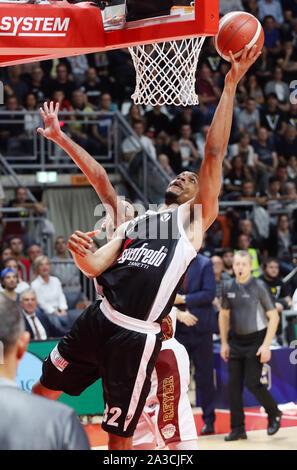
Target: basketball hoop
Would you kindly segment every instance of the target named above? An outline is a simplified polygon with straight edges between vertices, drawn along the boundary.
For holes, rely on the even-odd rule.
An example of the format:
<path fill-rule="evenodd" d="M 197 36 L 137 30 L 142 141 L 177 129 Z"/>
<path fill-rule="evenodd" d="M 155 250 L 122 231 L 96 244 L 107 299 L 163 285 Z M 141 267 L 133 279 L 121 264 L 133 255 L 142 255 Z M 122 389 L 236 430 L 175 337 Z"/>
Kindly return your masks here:
<path fill-rule="evenodd" d="M 136 87 L 132 97 L 135 104 L 141 104 L 145 105 L 149 104 L 153 106 L 165 104 L 179 106 L 196 105 L 199 103 L 197 95 L 195 91 L 195 77 L 199 56 L 205 37 L 200 37 L 183 39 L 176 41 L 172 41 L 140 46 L 130 47 L 129 50 L 132 57 L 136 72 Z"/>

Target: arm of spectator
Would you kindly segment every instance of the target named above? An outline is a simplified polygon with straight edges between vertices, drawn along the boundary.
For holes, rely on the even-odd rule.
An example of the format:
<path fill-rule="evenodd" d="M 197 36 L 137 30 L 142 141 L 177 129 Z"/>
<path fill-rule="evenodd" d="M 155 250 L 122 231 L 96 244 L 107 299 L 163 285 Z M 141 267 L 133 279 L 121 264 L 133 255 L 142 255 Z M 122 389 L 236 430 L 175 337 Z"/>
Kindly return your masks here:
<path fill-rule="evenodd" d="M 190 293 L 185 294 L 185 302 L 187 307 L 191 310 L 200 306 L 208 305 L 212 303 L 215 297 L 216 291 L 216 287 L 215 278 L 213 270 L 212 263 L 210 262 L 205 265 L 203 272 L 202 279 L 202 284 L 196 292 Z"/>
<path fill-rule="evenodd" d="M 67 311 L 68 307 L 67 303 L 66 298 L 62 289 L 62 286 L 60 280 L 57 278 L 55 278 L 55 281 L 57 285 L 56 290 L 57 288 L 58 298 L 58 306 L 60 313 L 60 315 L 65 316 L 67 315 Z"/>
<path fill-rule="evenodd" d="M 125 207 L 120 201 L 112 185 L 104 168 L 87 152 L 83 148 L 77 144 L 64 133 L 61 130 L 58 119 L 59 104 L 54 109 L 52 101 L 49 109 L 46 102 L 44 105 L 44 109 L 40 109 L 41 115 L 44 121 L 45 129 L 36 129 L 42 135 L 58 144 L 72 159 L 86 176 L 98 195 L 105 208 L 112 218 L 119 225 L 125 221 Z"/>
<path fill-rule="evenodd" d="M 189 327 L 193 326 L 198 322 L 198 318 L 187 310 L 186 311 L 182 311 L 177 309 L 177 314 L 176 312 L 177 320 Z"/>
<path fill-rule="evenodd" d="M 108 142 L 106 137 L 101 136 L 98 130 L 98 129 L 97 125 L 92 125 L 92 129 L 91 127 L 92 132 L 92 136 L 101 143 L 106 146 Z"/>

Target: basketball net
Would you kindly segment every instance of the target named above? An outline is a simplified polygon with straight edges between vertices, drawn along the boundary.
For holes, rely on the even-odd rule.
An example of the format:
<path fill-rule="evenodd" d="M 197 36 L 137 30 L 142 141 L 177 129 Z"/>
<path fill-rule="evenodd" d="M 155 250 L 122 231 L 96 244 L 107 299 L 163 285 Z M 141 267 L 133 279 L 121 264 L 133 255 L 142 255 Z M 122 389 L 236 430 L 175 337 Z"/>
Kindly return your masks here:
<path fill-rule="evenodd" d="M 174 41 L 129 47 L 130 54 L 131 54 L 136 72 L 136 86 L 132 98 L 135 104 L 152 105 L 152 106 L 168 104 L 178 106 L 197 105 L 199 102 L 195 89 L 196 73 L 199 56 L 205 37 L 197 37 Z"/>

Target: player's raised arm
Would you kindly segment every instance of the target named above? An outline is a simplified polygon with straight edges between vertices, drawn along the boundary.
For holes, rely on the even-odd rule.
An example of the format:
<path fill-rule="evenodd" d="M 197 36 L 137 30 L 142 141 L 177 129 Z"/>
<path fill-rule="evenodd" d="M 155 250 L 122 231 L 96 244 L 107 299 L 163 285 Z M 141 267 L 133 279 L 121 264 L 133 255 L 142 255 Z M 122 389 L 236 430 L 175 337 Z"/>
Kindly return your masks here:
<path fill-rule="evenodd" d="M 229 140 L 231 129 L 233 113 L 233 105 L 237 85 L 243 76 L 259 56 L 261 52 L 258 51 L 257 46 L 253 46 L 249 51 L 246 46 L 239 60 L 235 60 L 231 52 L 231 68 L 225 78 L 225 85 L 211 125 L 207 136 L 205 148 L 205 155 L 201 167 L 199 177 L 199 189 L 194 202 L 202 204 L 203 228 L 205 230 L 211 225 L 217 216 L 218 210 L 218 197 L 221 189 L 222 173 L 222 164 Z"/>
<path fill-rule="evenodd" d="M 43 108 L 39 109 L 44 122 L 44 128 L 38 128 L 37 131 L 46 138 L 53 141 L 63 149 L 72 159 L 86 176 L 98 195 L 101 201 L 112 218 L 116 227 L 122 224 L 125 220 L 125 207 L 117 195 L 115 190 L 110 182 L 107 174 L 105 170 L 92 156 L 76 143 L 61 130 L 58 119 L 59 104 L 57 103 L 55 107 L 52 101 L 49 105 L 45 101 Z"/>

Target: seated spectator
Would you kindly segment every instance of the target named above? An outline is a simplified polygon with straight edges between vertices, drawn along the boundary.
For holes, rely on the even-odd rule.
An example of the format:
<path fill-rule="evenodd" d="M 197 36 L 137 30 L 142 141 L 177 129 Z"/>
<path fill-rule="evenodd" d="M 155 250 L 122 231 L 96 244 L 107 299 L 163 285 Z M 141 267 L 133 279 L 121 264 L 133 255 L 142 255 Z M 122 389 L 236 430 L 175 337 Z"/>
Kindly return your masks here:
<path fill-rule="evenodd" d="M 44 73 L 41 67 L 35 64 L 28 78 L 27 83 L 28 87 L 28 91 L 36 96 L 38 104 L 42 104 L 46 99 L 47 98 L 49 98 L 48 93 L 48 79 L 46 78 Z"/>
<path fill-rule="evenodd" d="M 259 9 L 257 0 L 247 0 L 244 2 L 245 6 L 245 10 L 249 13 L 250 13 L 256 17 L 258 17 Z"/>
<path fill-rule="evenodd" d="M 277 211 L 282 209 L 282 202 L 281 204 L 282 197 L 280 192 L 281 186 L 281 184 L 279 180 L 276 176 L 273 175 L 269 177 L 267 189 L 261 192 L 261 196 L 266 198 L 266 202 L 267 208 L 271 211 Z"/>
<path fill-rule="evenodd" d="M 237 122 L 239 127 L 239 132 L 248 132 L 251 136 L 255 136 L 260 126 L 260 118 L 256 100 L 253 98 L 249 97 L 246 101 L 244 109 L 240 111 L 237 118 Z"/>
<path fill-rule="evenodd" d="M 1 151 L 9 155 L 18 156 L 22 154 L 22 138 L 25 137 L 25 132 L 23 120 L 24 119 L 23 115 L 19 115 L 15 114 L 16 111 L 20 111 L 22 109 L 18 101 L 16 96 L 12 95 L 6 99 L 5 104 L 4 111 L 9 111 L 9 114 L 0 114 L 0 141 Z M 16 123 L 12 121 L 16 120 L 21 121 Z"/>
<path fill-rule="evenodd" d="M 292 247 L 294 238 L 290 226 L 290 222 L 287 214 L 283 214 L 278 217 L 277 225 L 271 227 L 269 238 L 266 245 L 268 255 L 277 259 L 279 263 L 280 271 L 281 275 L 284 276 L 288 274 L 294 267 L 292 259 Z"/>
<path fill-rule="evenodd" d="M 296 78 L 297 64 L 296 60 L 297 56 L 297 52 L 296 47 L 294 47 L 292 42 L 288 40 L 288 42 L 283 43 L 283 49 L 285 52 L 285 54 L 284 58 L 279 59 L 278 62 L 284 72 L 285 80 L 289 83 Z M 295 30 L 296 26 L 294 26 Z"/>
<path fill-rule="evenodd" d="M 281 25 L 284 21 L 281 4 L 278 0 L 259 0 L 258 4 L 259 8 L 258 19 L 262 22 L 266 16 L 272 16 L 277 23 L 277 25 Z"/>
<path fill-rule="evenodd" d="M 285 186 L 288 181 L 289 181 L 288 176 L 287 165 L 288 164 L 280 162 L 282 163 L 279 163 L 275 171 L 275 176 L 280 182 L 280 191 L 281 195 L 283 195 L 285 191 Z"/>
<path fill-rule="evenodd" d="M 67 243 L 64 237 L 60 236 L 56 238 L 55 245 L 56 256 L 51 259 L 51 272 L 52 276 L 56 276 L 61 282 L 62 288 L 65 295 L 69 310 L 70 309 L 75 309 L 78 302 L 86 300 L 82 292 L 82 289 L 80 281 L 80 273 L 67 249 Z"/>
<path fill-rule="evenodd" d="M 170 179 L 174 179 L 176 176 L 176 175 L 170 165 L 168 156 L 165 154 L 159 154 L 157 158 L 158 162 L 163 169 L 169 177 Z"/>
<path fill-rule="evenodd" d="M 6 260 L 7 259 L 13 257 L 12 251 L 10 247 L 3 247 L 1 248 L 0 265 L 0 269 L 1 271 L 4 267 L 4 263 Z"/>
<path fill-rule="evenodd" d="M 117 101 L 122 103 L 126 98 L 131 99 L 131 91 L 134 90 L 135 84 L 135 69 L 128 48 L 122 48 L 124 49 L 117 50 L 107 51 L 107 56 L 109 63 L 108 71 L 108 75 L 113 77 L 113 79 L 116 83 L 116 88 L 115 93 L 117 96 Z"/>
<path fill-rule="evenodd" d="M 287 119 L 288 125 L 292 126 L 296 128 L 297 128 L 297 102 L 295 103 L 291 102 L 290 104 L 289 111 L 287 117 Z"/>
<path fill-rule="evenodd" d="M 288 181 L 293 182 L 297 189 L 297 156 L 295 155 L 293 155 L 288 158 L 287 170 L 288 176 Z"/>
<path fill-rule="evenodd" d="M 280 140 L 278 146 L 277 144 L 277 149 L 279 156 L 280 161 L 285 162 L 287 163 L 290 157 L 293 156 L 297 156 L 297 130 L 294 126 L 288 125 L 285 131 L 283 136 L 280 137 Z"/>
<path fill-rule="evenodd" d="M 281 67 L 275 67 L 273 76 L 273 80 L 269 81 L 266 85 L 264 91 L 266 96 L 273 94 L 275 94 L 277 98 L 278 102 L 278 108 L 282 111 L 289 111 L 289 104 L 290 90 L 288 84 L 283 81 L 283 73 Z"/>
<path fill-rule="evenodd" d="M 255 202 L 261 205 L 266 205 L 267 200 L 267 196 L 265 196 L 265 195 L 261 197 L 257 191 L 255 191 L 255 182 L 251 180 L 245 180 L 242 185 L 242 193 L 240 197 L 237 199 L 240 201 L 248 201 Z"/>
<path fill-rule="evenodd" d="M 237 245 L 237 249 L 233 251 L 236 253 L 239 250 L 248 251 L 252 257 L 252 275 L 255 277 L 259 277 L 261 273 L 261 270 L 259 256 L 257 250 L 253 247 L 251 247 L 251 240 L 249 236 L 243 233 L 238 236 Z"/>
<path fill-rule="evenodd" d="M 37 306 L 37 302 L 36 293 L 31 289 L 25 289 L 20 296 L 20 303 L 25 323 L 25 329 L 29 332 L 31 340 L 46 340 L 49 338 L 63 337 L 66 331 L 60 327 L 59 328 L 50 322 L 45 314 L 39 310 Z"/>
<path fill-rule="evenodd" d="M 29 277 L 30 263 L 28 259 L 27 260 L 23 252 L 24 251 L 24 247 L 22 238 L 18 236 L 14 236 L 10 238 L 8 242 L 12 252 L 12 257 L 14 257 L 17 261 L 19 263 L 23 266 L 23 279 L 28 281 Z"/>
<path fill-rule="evenodd" d="M 65 125 L 63 121 L 64 115 L 60 113 L 64 111 L 68 112 L 72 110 L 70 100 L 65 99 L 65 95 L 64 91 L 60 90 L 55 90 L 52 95 L 54 106 L 54 108 L 57 103 L 59 103 L 59 114 L 61 121 Z M 71 118 L 65 114 L 65 120 L 67 121 Z"/>
<path fill-rule="evenodd" d="M 56 277 L 50 275 L 51 269 L 51 264 L 49 260 L 46 256 L 40 256 L 35 259 L 34 266 L 37 277 L 31 284 L 32 289 L 36 292 L 38 305 L 48 317 L 49 320 L 58 327 L 65 326 L 67 325 L 67 309 L 68 307 L 65 296 L 63 292 L 60 280 Z"/>
<path fill-rule="evenodd" d="M 164 131 L 168 133 L 170 129 L 170 122 L 168 117 L 162 110 L 162 106 L 157 105 L 153 107 L 151 111 L 145 113 L 146 125 L 146 130 L 153 129 L 155 134 L 156 136 L 159 132 Z"/>
<path fill-rule="evenodd" d="M 85 75 L 89 67 L 89 66 L 86 54 L 81 54 L 79 55 L 78 55 L 67 57 L 67 62 L 70 63 L 71 68 L 71 72 L 73 76 L 74 82 L 76 87 L 79 88 L 84 81 L 85 79 Z"/>
<path fill-rule="evenodd" d="M 199 56 L 199 60 L 200 66 L 204 63 L 209 67 L 213 73 L 213 77 L 217 80 L 221 80 L 222 79 L 220 71 L 221 64 L 223 63 L 223 59 L 219 56 L 215 48 L 212 38 L 208 37 L 210 38 L 206 38 Z M 220 83 L 217 84 L 220 85 Z"/>
<path fill-rule="evenodd" d="M 217 311 L 219 312 L 221 308 L 222 296 L 222 289 L 224 281 L 231 279 L 231 277 L 228 273 L 224 272 L 224 266 L 222 258 L 219 256 L 212 256 L 211 259 L 215 276 L 216 284 L 216 295 L 214 300 L 213 303 Z"/>
<path fill-rule="evenodd" d="M 40 117 L 38 112 L 38 105 L 36 97 L 33 93 L 29 93 L 25 96 L 24 103 L 24 109 L 26 112 L 24 118 L 24 128 L 27 138 L 23 140 L 23 149 L 24 153 L 29 155 L 33 155 L 34 150 L 33 149 L 33 137 L 36 133 L 36 129 L 40 126 Z"/>
<path fill-rule="evenodd" d="M 4 294 L 12 300 L 18 302 L 19 298 L 19 294 L 17 294 L 15 290 L 17 286 L 18 280 L 18 276 L 17 271 L 11 268 L 6 268 L 1 271 L 1 285 L 3 289 L 3 294 Z"/>
<path fill-rule="evenodd" d="M 179 147 L 182 159 L 182 169 L 184 170 L 193 171 L 199 167 L 199 154 L 197 149 L 196 144 L 192 136 L 191 127 L 189 124 L 183 124 L 180 130 L 180 134 L 178 142 L 179 142 Z"/>
<path fill-rule="evenodd" d="M 25 290 L 29 288 L 29 284 L 22 280 L 23 271 L 22 270 L 19 264 L 15 258 L 11 257 L 12 258 L 7 258 L 4 263 L 4 268 L 10 268 L 17 272 L 17 285 L 14 291 L 18 294 L 20 294 Z"/>
<path fill-rule="evenodd" d="M 35 279 L 34 266 L 34 262 L 36 258 L 43 255 L 41 248 L 42 247 L 38 244 L 34 243 L 28 246 L 27 253 L 28 259 L 30 262 L 30 272 L 29 281 L 31 282 Z"/>
<path fill-rule="evenodd" d="M 22 103 L 26 94 L 29 92 L 28 87 L 25 81 L 21 78 L 22 72 L 22 65 L 15 65 L 7 67 L 7 77 L 4 81 L 4 88 L 5 98 L 7 99 L 10 97 L 15 96 L 18 103 Z"/>
<path fill-rule="evenodd" d="M 277 167 L 278 161 L 277 155 L 272 137 L 268 135 L 268 130 L 264 127 L 260 127 L 257 133 L 257 138 L 251 141 L 255 154 L 254 159 L 257 170 L 260 175 L 266 174 L 273 171 Z"/>
<path fill-rule="evenodd" d="M 239 142 L 231 145 L 229 149 L 228 157 L 231 161 L 235 156 L 239 156 L 242 158 L 244 165 L 247 165 L 251 170 L 255 168 L 255 153 L 253 148 L 250 144 L 250 136 L 248 132 L 244 132 L 240 134 Z"/>
<path fill-rule="evenodd" d="M 130 125 L 132 128 L 136 121 L 142 121 L 144 125 L 145 129 L 146 127 L 146 120 L 142 113 L 140 106 L 133 103 L 131 103 L 128 113 L 125 117 L 127 121 Z"/>
<path fill-rule="evenodd" d="M 82 92 L 86 94 L 89 105 L 91 105 L 93 109 L 99 108 L 99 99 L 102 91 L 101 82 L 100 78 L 98 77 L 96 69 L 93 67 L 89 67 L 85 73 L 85 81 L 81 84 L 80 89 Z"/>
<path fill-rule="evenodd" d="M 263 20 L 264 37 L 265 37 L 264 41 L 264 45 L 265 45 L 270 55 L 275 56 L 279 54 L 281 50 L 281 42 L 280 33 L 276 23 L 277 19 L 275 19 L 270 13 L 268 16 L 267 14 Z"/>
<path fill-rule="evenodd" d="M 252 246 L 257 249 L 261 248 L 261 244 L 258 236 L 251 220 L 249 219 L 241 219 L 238 224 L 238 230 L 239 234 L 244 234 L 248 236 L 249 237 L 251 246 Z"/>
<path fill-rule="evenodd" d="M 272 77 L 272 71 L 274 67 L 274 59 L 268 52 L 268 50 L 265 45 L 264 45 L 262 49 L 262 52 L 260 56 L 253 65 L 251 69 L 256 76 L 259 82 L 260 86 L 264 87 L 265 83 Z"/>
<path fill-rule="evenodd" d="M 233 158 L 231 163 L 232 169 L 226 173 L 223 182 L 224 186 L 224 190 L 228 197 L 224 200 L 232 200 L 232 198 L 237 198 L 241 194 L 242 190 L 243 181 L 247 179 L 251 179 L 251 173 L 248 167 L 244 165 L 242 157 L 237 155 Z"/>
<path fill-rule="evenodd" d="M 222 16 L 230 12 L 235 11 L 244 11 L 244 8 L 241 0 L 221 0 L 220 3 L 220 7 L 219 11 Z"/>
<path fill-rule="evenodd" d="M 288 284 L 284 284 L 281 277 L 279 275 L 280 273 L 278 260 L 275 258 L 268 258 L 263 264 L 263 273 L 260 277 L 265 283 L 268 287 L 274 301 L 276 308 L 280 314 L 284 309 L 290 309 L 292 302 L 292 298 L 290 297 L 290 293 Z"/>
<path fill-rule="evenodd" d="M 247 85 L 246 85 L 248 96 L 256 100 L 257 105 L 259 105 L 263 104 L 264 100 L 264 95 L 261 87 L 255 74 L 252 74 L 248 76 L 247 81 Z"/>
<path fill-rule="evenodd" d="M 179 144 L 178 140 L 173 139 L 170 144 L 170 146 L 167 152 L 167 154 L 169 158 L 170 165 L 175 173 L 177 175 L 182 172 L 182 158 Z"/>
<path fill-rule="evenodd" d="M 72 94 L 76 88 L 75 83 L 70 79 L 69 74 L 66 63 L 59 63 L 56 68 L 56 78 L 50 80 L 49 85 L 49 94 L 51 98 L 56 90 L 64 91 L 65 99 L 70 101 Z"/>
<path fill-rule="evenodd" d="M 219 100 L 221 95 L 221 91 L 219 87 L 213 78 L 211 70 L 204 62 L 199 70 L 197 77 L 196 83 L 197 91 L 199 98 L 200 109 L 205 117 L 206 121 L 206 124 L 210 124 Z"/>
<path fill-rule="evenodd" d="M 278 135 L 282 135 L 285 131 L 286 125 L 286 120 L 284 112 L 279 109 L 279 105 L 277 97 L 275 93 L 271 93 L 266 96 L 266 103 L 261 111 L 260 115 L 260 119 L 261 127 L 266 128 L 269 133 L 269 135 L 273 135 L 276 144 L 278 140 Z"/>
<path fill-rule="evenodd" d="M 133 129 L 137 136 L 138 137 L 134 137 L 134 135 L 129 136 L 124 139 L 122 143 L 122 147 L 123 157 L 125 161 L 131 162 L 137 154 L 141 153 L 143 149 L 147 152 L 150 157 L 155 160 L 157 159 L 156 150 L 152 142 L 148 137 L 144 135 L 144 126 L 142 121 L 136 121 L 133 126 Z"/>
<path fill-rule="evenodd" d="M 171 142 L 172 142 L 170 135 L 164 131 L 162 131 L 152 138 L 157 154 L 164 153 L 168 155 L 170 151 Z M 148 137 L 151 132 L 146 134 Z"/>
<path fill-rule="evenodd" d="M 227 249 L 224 249 L 222 254 L 223 268 L 223 272 L 228 274 L 230 277 L 234 277 L 233 264 L 234 254 L 234 250 L 230 248 L 225 248 Z"/>
<path fill-rule="evenodd" d="M 75 90 L 72 95 L 71 104 L 71 110 L 76 113 L 69 117 L 68 129 L 74 141 L 84 148 L 91 154 L 96 154 L 100 153 L 101 147 L 95 140 L 95 139 L 89 136 L 91 126 L 90 122 L 91 116 L 86 114 L 93 111 L 92 107 L 88 105 L 87 100 L 87 96 L 83 92 L 79 90 Z"/>
<path fill-rule="evenodd" d="M 194 111 L 192 106 L 186 106 L 181 108 L 171 122 L 171 133 L 176 139 L 179 135 L 180 129 L 183 124 L 189 124 L 191 127 L 191 133 L 194 134 L 199 131 L 202 123 L 202 115 L 201 111 Z"/>
<path fill-rule="evenodd" d="M 108 149 L 109 136 L 112 130 L 113 118 L 113 112 L 117 110 L 117 106 L 112 101 L 111 95 L 108 93 L 103 93 L 100 97 L 99 113 L 96 116 L 97 123 L 92 125 L 91 132 L 92 130 L 92 136 L 96 141 L 99 146 L 100 152 L 106 153 Z"/>

